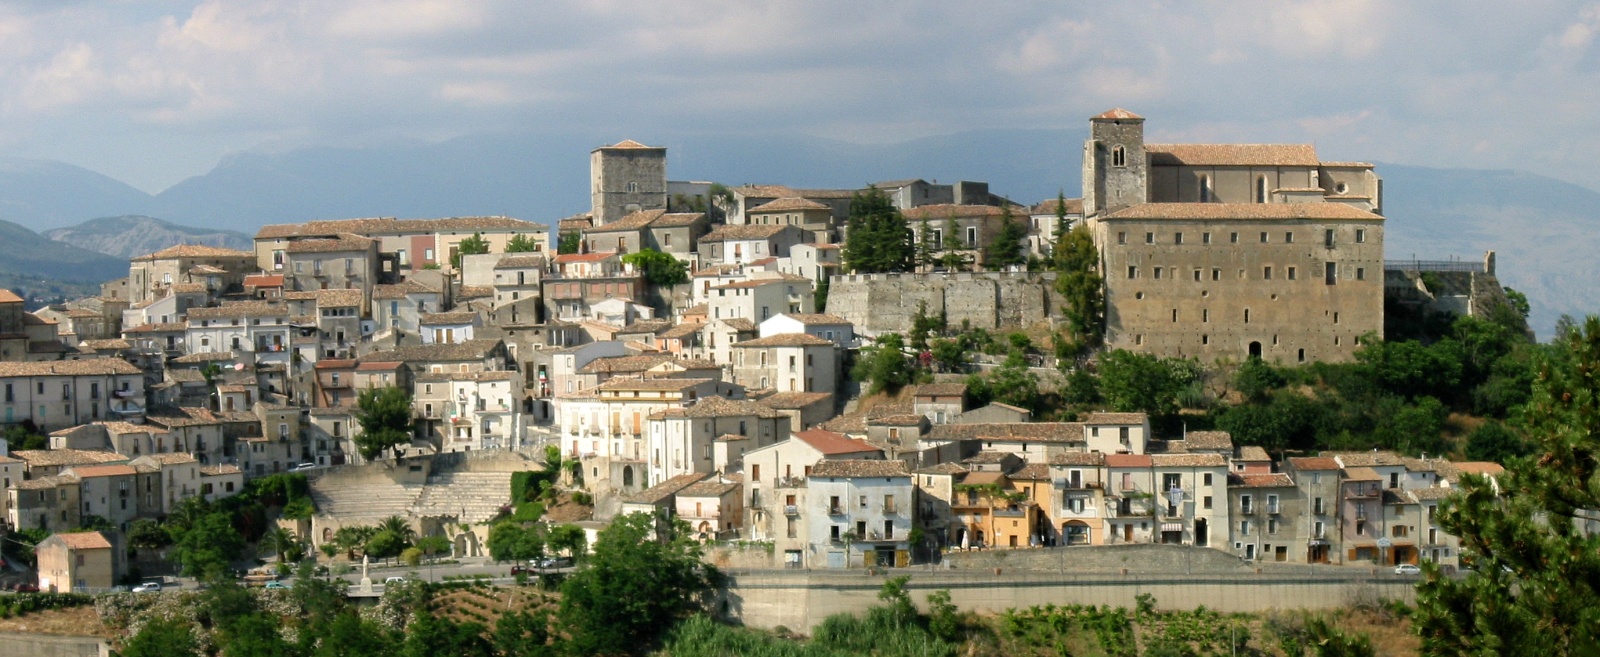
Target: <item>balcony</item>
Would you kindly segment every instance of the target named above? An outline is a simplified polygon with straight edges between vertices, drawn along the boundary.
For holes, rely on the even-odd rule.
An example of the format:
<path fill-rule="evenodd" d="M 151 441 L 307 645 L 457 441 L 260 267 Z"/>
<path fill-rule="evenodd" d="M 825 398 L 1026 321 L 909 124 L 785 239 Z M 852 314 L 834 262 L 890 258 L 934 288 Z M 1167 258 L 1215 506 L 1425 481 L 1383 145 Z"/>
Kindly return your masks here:
<path fill-rule="evenodd" d="M 896 504 L 886 504 L 883 508 L 882 513 L 885 515 L 898 515 L 898 509 Z"/>
<path fill-rule="evenodd" d="M 797 505 L 784 505 L 784 512 L 786 516 L 799 516 L 799 510 Z"/>
<path fill-rule="evenodd" d="M 806 480 L 801 477 L 795 477 L 788 476 L 778 478 L 774 485 L 779 488 L 798 488 L 806 486 Z"/>
<path fill-rule="evenodd" d="M 1023 517 L 1027 515 L 1027 510 L 1022 508 L 1006 508 L 1004 509 L 995 509 L 993 512 L 994 516 L 999 517 Z"/>
<path fill-rule="evenodd" d="M 839 506 L 833 506 L 829 508 L 828 515 L 833 516 L 845 516 L 846 512 L 843 507 Z"/>
<path fill-rule="evenodd" d="M 1346 499 L 1365 499 L 1376 498 L 1381 495 L 1381 488 L 1374 486 L 1366 487 L 1346 489 L 1345 493 Z"/>

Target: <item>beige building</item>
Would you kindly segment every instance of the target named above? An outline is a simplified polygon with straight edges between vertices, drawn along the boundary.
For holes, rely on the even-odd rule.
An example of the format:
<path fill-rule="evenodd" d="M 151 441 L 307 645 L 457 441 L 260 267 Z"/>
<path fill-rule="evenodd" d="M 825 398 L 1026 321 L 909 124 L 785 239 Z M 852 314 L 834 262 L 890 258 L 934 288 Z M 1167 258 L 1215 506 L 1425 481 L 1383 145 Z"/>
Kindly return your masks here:
<path fill-rule="evenodd" d="M 81 533 L 55 534 L 40 542 L 36 548 L 39 590 L 57 592 L 85 592 L 104 591 L 115 585 L 118 578 L 118 561 L 113 544 L 101 532 L 83 532 Z"/>
<path fill-rule="evenodd" d="M 199 285 L 211 295 L 219 295 L 235 288 L 241 289 L 244 276 L 257 270 L 255 255 L 249 252 L 201 245 L 178 245 L 160 251 L 131 259 L 128 285 L 131 302 L 135 304 L 165 297 L 174 292 L 174 286 L 184 284 Z"/>
<path fill-rule="evenodd" d="M 136 420 L 143 417 L 145 408 L 144 377 L 140 369 L 120 359 L 93 359 L 76 361 L 32 362 L 0 362 L 0 420 L 7 424 L 32 420 L 41 431 L 52 431 L 104 419 Z"/>
<path fill-rule="evenodd" d="M 511 239 L 519 235 L 529 236 L 535 243 L 537 252 L 542 252 L 548 246 L 548 228 L 544 225 L 506 217 L 461 217 L 437 219 L 411 219 L 377 218 L 334 220 L 264 226 L 255 237 L 257 267 L 268 272 L 284 272 L 287 265 L 289 245 L 296 240 L 334 238 L 348 234 L 376 240 L 384 261 L 377 269 L 386 277 L 408 277 L 431 265 L 448 266 L 461 241 L 478 234 L 487 242 L 491 253 L 502 253 Z"/>
<path fill-rule="evenodd" d="M 1311 145 L 1201 144 L 1144 144 L 1143 118 L 1121 109 L 1091 118 L 1091 136 L 1085 145 L 1083 212 L 1099 246 L 1106 293 L 1108 346 L 1170 356 L 1237 361 L 1252 355 L 1283 363 L 1350 360 L 1361 334 L 1381 332 L 1383 323 L 1383 227 L 1381 183 L 1370 164 L 1320 161 Z"/>

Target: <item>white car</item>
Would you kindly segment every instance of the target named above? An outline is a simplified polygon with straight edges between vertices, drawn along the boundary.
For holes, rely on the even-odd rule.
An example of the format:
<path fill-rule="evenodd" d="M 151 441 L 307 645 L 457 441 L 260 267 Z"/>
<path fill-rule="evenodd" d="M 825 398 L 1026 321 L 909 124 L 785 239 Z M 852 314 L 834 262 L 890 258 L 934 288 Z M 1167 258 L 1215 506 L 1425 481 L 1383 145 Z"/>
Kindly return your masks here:
<path fill-rule="evenodd" d="M 133 588 L 132 592 L 136 593 L 155 592 L 160 592 L 162 589 L 162 584 L 157 582 L 145 582 Z"/>
<path fill-rule="evenodd" d="M 399 584 L 408 581 L 403 577 L 397 576 L 393 576 L 385 579 L 385 585 Z"/>
<path fill-rule="evenodd" d="M 1422 571 L 1419 566 L 1412 564 L 1401 564 L 1396 566 L 1394 572 L 1398 575 L 1420 575 Z"/>

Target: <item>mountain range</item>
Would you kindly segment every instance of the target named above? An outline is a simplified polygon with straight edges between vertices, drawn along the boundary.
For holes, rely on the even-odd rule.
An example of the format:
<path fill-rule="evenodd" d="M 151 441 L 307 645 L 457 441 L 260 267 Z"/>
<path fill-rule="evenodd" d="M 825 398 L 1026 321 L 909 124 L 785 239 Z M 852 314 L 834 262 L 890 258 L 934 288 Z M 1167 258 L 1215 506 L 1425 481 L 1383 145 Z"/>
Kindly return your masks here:
<path fill-rule="evenodd" d="M 618 134 L 478 134 L 439 142 L 243 153 L 226 158 L 210 171 L 152 195 L 93 172 L 57 162 L 0 158 L 0 218 L 120 257 L 158 249 L 169 239 L 203 243 L 253 234 L 262 224 L 299 222 L 312 219 L 381 216 L 417 217 L 505 215 L 547 223 L 588 209 L 588 152 L 597 145 L 627 138 L 668 146 L 671 179 L 708 180 L 726 184 L 779 183 L 797 187 L 856 187 L 875 181 L 918 177 L 939 181 L 977 180 L 990 182 L 991 191 L 1027 204 L 1079 190 L 1082 130 L 981 130 L 890 144 L 853 144 L 806 136 L 720 134 L 665 136 Z M 1379 163 L 1378 172 L 1385 178 L 1386 251 L 1391 259 L 1481 259 L 1485 250 L 1497 251 L 1501 282 L 1526 293 L 1533 305 L 1532 326 L 1546 337 L 1560 314 L 1600 313 L 1600 263 L 1589 256 L 1600 249 L 1600 195 L 1588 188 L 1529 172 L 1433 168 Z M 98 217 L 100 223 L 62 233 L 50 231 Z M 161 239 L 133 240 L 152 226 L 160 229 Z M 6 261 L 17 256 L 0 253 L 0 272 L 14 271 Z M 161 217 L 161 225 L 122 216 Z"/>

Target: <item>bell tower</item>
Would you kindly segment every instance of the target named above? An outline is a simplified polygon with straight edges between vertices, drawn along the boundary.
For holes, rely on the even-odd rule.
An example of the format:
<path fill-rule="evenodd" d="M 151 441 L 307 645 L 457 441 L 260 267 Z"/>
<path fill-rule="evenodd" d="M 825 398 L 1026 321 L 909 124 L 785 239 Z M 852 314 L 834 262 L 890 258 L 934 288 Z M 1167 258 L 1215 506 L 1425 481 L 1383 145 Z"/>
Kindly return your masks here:
<path fill-rule="evenodd" d="M 1148 201 L 1147 183 L 1148 167 L 1143 138 L 1144 118 L 1123 109 L 1117 108 L 1092 117 L 1090 136 L 1085 144 L 1083 170 L 1083 210 L 1086 217 L 1108 213 Z"/>

